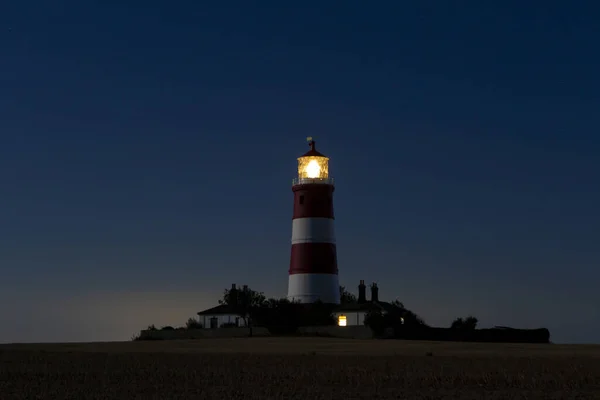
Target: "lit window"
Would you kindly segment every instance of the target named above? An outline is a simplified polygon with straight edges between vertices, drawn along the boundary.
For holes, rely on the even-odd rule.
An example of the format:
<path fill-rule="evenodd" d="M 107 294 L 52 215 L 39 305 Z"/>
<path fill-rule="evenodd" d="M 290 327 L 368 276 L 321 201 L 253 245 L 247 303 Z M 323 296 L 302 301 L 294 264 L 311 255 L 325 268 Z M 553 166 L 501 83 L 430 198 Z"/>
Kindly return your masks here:
<path fill-rule="evenodd" d="M 347 319 L 345 315 L 341 315 L 339 316 L 338 317 L 338 326 L 346 326 L 347 324 Z"/>

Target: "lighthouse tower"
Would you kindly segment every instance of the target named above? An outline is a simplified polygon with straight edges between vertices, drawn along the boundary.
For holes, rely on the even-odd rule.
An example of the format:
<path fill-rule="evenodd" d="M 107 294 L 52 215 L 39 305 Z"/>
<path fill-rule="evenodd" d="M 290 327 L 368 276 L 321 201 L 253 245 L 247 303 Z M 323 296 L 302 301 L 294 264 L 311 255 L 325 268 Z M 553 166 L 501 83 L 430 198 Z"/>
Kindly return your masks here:
<path fill-rule="evenodd" d="M 334 187 L 333 179 L 329 177 L 328 158 L 316 150 L 314 140 L 308 138 L 310 149 L 307 153 L 298 158 L 298 177 L 293 180 L 292 190 L 294 194 L 294 200 L 292 230 L 292 243 L 288 287 L 288 299 L 304 303 L 313 303 L 317 301 L 333 304 L 340 304 L 340 298 L 334 225 L 333 198 Z"/>

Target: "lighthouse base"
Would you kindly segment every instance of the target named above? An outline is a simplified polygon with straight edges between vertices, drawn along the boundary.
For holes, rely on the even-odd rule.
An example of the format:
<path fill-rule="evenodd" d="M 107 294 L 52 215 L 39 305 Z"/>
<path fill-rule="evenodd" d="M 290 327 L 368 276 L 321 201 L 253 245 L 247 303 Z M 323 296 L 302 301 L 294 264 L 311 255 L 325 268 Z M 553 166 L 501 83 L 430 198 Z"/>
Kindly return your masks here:
<path fill-rule="evenodd" d="M 340 304 L 340 296 L 338 274 L 293 274 L 289 275 L 288 290 L 288 300 L 295 301 L 302 303 L 313 303 L 319 301 L 332 304 Z"/>

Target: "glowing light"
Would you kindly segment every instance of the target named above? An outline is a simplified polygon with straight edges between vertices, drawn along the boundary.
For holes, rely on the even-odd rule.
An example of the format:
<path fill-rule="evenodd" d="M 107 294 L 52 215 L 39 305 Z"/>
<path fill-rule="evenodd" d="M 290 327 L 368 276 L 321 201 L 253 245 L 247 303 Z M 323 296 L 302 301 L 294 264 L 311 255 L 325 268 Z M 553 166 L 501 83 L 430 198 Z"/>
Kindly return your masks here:
<path fill-rule="evenodd" d="M 308 178 L 316 178 L 320 177 L 321 167 L 317 161 L 318 160 L 311 160 L 306 167 L 305 171 Z"/>
<path fill-rule="evenodd" d="M 305 156 L 298 158 L 298 178 L 303 179 L 324 179 L 328 178 L 329 174 L 328 167 L 328 158 L 320 156 Z"/>
<path fill-rule="evenodd" d="M 347 326 L 347 319 L 345 315 L 342 315 L 338 316 L 338 326 Z"/>

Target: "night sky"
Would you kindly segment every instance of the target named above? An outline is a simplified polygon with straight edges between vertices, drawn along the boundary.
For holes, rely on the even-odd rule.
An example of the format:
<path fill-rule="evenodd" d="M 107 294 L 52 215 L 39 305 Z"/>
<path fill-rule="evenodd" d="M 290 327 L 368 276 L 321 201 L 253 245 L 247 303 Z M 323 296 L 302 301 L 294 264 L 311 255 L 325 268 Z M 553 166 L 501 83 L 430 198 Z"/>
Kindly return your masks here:
<path fill-rule="evenodd" d="M 292 223 L 292 180 L 296 175 L 296 158 L 308 150 L 305 136 L 314 136 L 318 150 L 330 157 L 330 171 L 336 182 L 335 202 L 340 284 L 355 290 L 360 279 L 378 282 L 382 300 L 398 299 L 432 325 L 447 326 L 457 316 L 477 315 L 481 326 L 548 327 L 555 342 L 600 342 L 600 244 L 600 75 L 600 6 L 593 2 L 534 1 L 302 2 L 266 1 L 118 1 L 4 1 L 0 12 L 0 342 L 126 340 L 149 324 L 178 326 L 201 310 L 215 305 L 224 288 L 235 282 L 280 298 L 286 294 Z"/>

